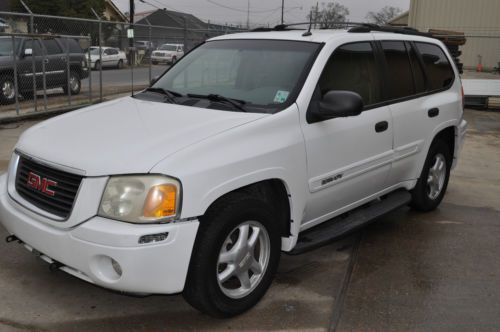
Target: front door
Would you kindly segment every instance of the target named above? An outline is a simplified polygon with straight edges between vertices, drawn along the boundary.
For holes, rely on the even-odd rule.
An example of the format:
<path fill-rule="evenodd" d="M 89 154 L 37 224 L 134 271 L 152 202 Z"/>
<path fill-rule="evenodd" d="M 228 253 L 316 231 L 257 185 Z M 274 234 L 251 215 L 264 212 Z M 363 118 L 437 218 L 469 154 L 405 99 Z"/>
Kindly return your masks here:
<path fill-rule="evenodd" d="M 362 97 L 366 108 L 359 116 L 337 118 L 315 123 L 303 123 L 303 130 L 307 150 L 308 182 L 310 197 L 305 212 L 303 228 L 311 227 L 340 213 L 353 207 L 362 200 L 387 188 L 387 179 L 391 168 L 393 132 L 392 120 L 389 108 L 382 105 L 380 71 L 372 42 L 359 42 L 346 44 L 337 48 L 328 61 L 322 74 L 309 107 L 318 107 L 319 102 L 326 92 L 333 90 L 341 90 L 354 91 Z"/>

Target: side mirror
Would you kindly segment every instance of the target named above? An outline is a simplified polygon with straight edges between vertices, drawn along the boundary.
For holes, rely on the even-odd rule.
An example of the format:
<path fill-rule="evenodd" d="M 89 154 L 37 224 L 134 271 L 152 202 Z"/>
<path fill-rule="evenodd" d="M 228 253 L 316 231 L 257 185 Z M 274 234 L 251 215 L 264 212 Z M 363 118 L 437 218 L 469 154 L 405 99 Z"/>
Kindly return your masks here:
<path fill-rule="evenodd" d="M 159 79 L 160 77 L 158 76 L 156 76 L 152 78 L 150 82 L 150 86 L 154 85 Z"/>
<path fill-rule="evenodd" d="M 24 51 L 24 55 L 25 57 L 28 56 L 32 56 L 33 54 L 33 50 L 30 48 L 26 48 Z"/>
<path fill-rule="evenodd" d="M 312 107 L 307 113 L 311 113 L 308 117 L 308 122 L 311 123 L 318 122 L 334 118 L 341 117 L 357 116 L 363 112 L 364 104 L 361 96 L 355 92 L 349 91 L 332 90 L 326 93 L 317 107 Z"/>

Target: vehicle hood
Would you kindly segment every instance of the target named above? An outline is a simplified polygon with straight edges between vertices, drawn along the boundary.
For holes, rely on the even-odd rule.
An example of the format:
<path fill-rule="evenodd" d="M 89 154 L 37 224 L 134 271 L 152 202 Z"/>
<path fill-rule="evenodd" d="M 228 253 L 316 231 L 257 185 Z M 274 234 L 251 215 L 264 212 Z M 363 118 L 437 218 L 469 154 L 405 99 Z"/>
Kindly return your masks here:
<path fill-rule="evenodd" d="M 60 116 L 36 125 L 25 132 L 21 137 L 16 148 L 21 152 L 54 163 L 84 171 L 87 176 L 97 176 L 119 174 L 147 173 L 161 160 L 187 147 L 217 134 L 269 115 L 263 114 L 222 111 L 140 100 L 130 97 L 126 97 L 113 101 L 104 103 Z"/>

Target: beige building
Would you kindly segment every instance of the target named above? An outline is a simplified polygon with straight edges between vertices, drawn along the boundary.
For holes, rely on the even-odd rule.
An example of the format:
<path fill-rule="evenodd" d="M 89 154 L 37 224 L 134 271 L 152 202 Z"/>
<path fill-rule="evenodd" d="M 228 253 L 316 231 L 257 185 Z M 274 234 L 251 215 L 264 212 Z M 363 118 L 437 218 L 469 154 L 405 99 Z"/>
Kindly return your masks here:
<path fill-rule="evenodd" d="M 461 47 L 462 55 L 460 59 L 464 64 L 464 68 L 476 68 L 480 58 L 485 69 L 486 70 L 499 66 L 500 58 L 500 0 L 411 0 L 410 8 L 409 12 L 402 14 L 391 21 L 390 24 L 398 26 L 402 26 L 407 25 L 418 29 L 422 31 L 426 31 L 430 29 L 440 29 L 464 32 L 467 38 L 467 44 Z"/>

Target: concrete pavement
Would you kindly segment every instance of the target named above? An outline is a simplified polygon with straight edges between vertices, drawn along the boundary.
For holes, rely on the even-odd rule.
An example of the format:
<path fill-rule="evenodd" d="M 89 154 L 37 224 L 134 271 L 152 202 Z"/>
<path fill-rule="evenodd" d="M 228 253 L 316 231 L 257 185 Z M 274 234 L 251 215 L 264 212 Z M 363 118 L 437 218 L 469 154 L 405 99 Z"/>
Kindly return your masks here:
<path fill-rule="evenodd" d="M 265 298 L 250 312 L 230 320 L 215 320 L 199 313 L 188 306 L 180 296 L 157 296 L 134 298 L 110 292 L 93 286 L 60 272 L 50 273 L 47 266 L 19 245 L 0 243 L 0 330 L 53 330 L 58 331 L 85 330 L 220 330 L 224 329 L 253 330 L 332 330 L 341 331 L 462 330 L 497 330 L 500 325 L 500 178 L 500 113 L 469 111 L 465 114 L 470 126 L 463 153 L 457 168 L 453 173 L 445 200 L 437 211 L 422 214 L 403 208 L 381 218 L 377 222 L 346 238 L 301 256 L 282 256 L 277 278 Z M 22 123 L 0 128 L 0 171 L 6 168 L 12 147 L 20 133 L 34 123 Z M 6 236 L 5 230 L 0 227 L 0 239 Z"/>

